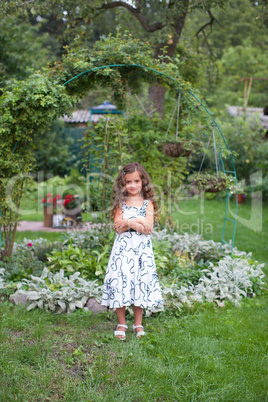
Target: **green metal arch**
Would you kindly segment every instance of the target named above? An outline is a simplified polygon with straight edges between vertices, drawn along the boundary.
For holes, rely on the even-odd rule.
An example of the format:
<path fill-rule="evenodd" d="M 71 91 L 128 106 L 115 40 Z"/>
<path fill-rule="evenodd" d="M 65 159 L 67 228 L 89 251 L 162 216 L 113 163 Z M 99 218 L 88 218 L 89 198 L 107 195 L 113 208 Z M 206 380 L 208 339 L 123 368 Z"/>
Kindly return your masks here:
<path fill-rule="evenodd" d="M 229 152 L 229 154 L 232 166 L 232 170 L 228 171 L 225 169 L 223 160 L 220 150 L 219 152 L 220 160 L 222 168 L 225 173 L 233 174 L 235 181 L 235 185 L 237 185 L 237 177 L 234 162 L 229 148 L 226 140 L 220 128 L 215 120 L 211 114 L 200 100 L 188 89 L 186 89 L 189 94 L 198 101 L 207 114 L 210 118 L 213 126 L 217 128 L 224 142 L 226 148 Z M 82 76 L 91 72 L 107 68 L 126 67 L 136 67 L 154 72 L 155 73 L 164 76 L 174 82 L 177 82 L 174 78 L 152 68 L 136 64 L 112 64 L 93 68 L 85 71 L 73 77 L 67 81 L 63 84 L 64 86 L 68 84 L 74 80 Z M 225 230 L 227 221 L 228 221 L 234 224 L 233 231 L 231 247 L 231 255 L 233 250 L 235 236 L 236 226 L 237 221 L 238 205 L 237 196 L 236 198 L 235 219 L 228 218 L 228 211 L 229 199 L 231 195 L 228 193 L 228 189 L 226 189 L 226 195 L 225 214 L 222 234 L 221 241 L 221 248 L 224 243 L 228 243 L 224 238 Z"/>

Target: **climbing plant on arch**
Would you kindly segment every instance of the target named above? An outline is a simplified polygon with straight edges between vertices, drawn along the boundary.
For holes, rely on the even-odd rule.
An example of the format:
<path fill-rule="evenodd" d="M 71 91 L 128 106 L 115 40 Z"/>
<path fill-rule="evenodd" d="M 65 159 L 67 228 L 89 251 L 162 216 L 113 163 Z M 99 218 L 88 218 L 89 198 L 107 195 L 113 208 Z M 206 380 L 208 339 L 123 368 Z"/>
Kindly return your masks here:
<path fill-rule="evenodd" d="M 210 126 L 207 117 L 204 113 L 199 101 L 192 93 L 189 82 L 185 82 L 180 76 L 178 67 L 170 61 L 168 64 L 152 58 L 149 44 L 145 44 L 127 34 L 119 37 L 109 37 L 96 43 L 92 51 L 78 46 L 68 50 L 62 61 L 48 66 L 41 72 L 33 72 L 26 81 L 11 81 L 2 91 L 0 102 L 0 205 L 0 225 L 2 229 L 0 243 L 3 248 L 1 256 L 11 256 L 18 222 L 18 210 L 20 205 L 25 179 L 34 166 L 34 150 L 36 142 L 36 136 L 45 131 L 50 123 L 62 115 L 70 112 L 79 98 L 83 97 L 89 90 L 97 86 L 109 86 L 113 89 L 114 98 L 118 108 L 124 108 L 126 100 L 126 94 L 129 90 L 133 93 L 137 93 L 143 81 L 168 87 L 177 96 L 178 91 L 183 93 L 184 105 L 184 112 L 193 118 L 198 117 L 200 124 Z"/>

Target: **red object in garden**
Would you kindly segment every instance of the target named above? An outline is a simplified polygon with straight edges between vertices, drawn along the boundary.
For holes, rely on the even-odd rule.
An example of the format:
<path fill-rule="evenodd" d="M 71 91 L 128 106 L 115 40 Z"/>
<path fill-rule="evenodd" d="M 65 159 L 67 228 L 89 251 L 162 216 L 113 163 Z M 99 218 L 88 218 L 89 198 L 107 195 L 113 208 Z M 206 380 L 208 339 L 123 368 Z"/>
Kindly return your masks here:
<path fill-rule="evenodd" d="M 235 200 L 237 199 L 238 204 L 244 203 L 243 202 L 245 198 L 245 195 L 243 194 L 235 194 Z"/>
<path fill-rule="evenodd" d="M 53 225 L 53 210 L 57 205 L 57 201 L 61 199 L 61 196 L 58 194 L 56 194 L 54 198 L 51 193 L 48 193 L 46 197 L 47 198 L 42 199 L 42 203 L 44 208 L 44 227 L 52 227 Z"/>
<path fill-rule="evenodd" d="M 75 200 L 74 196 L 71 194 L 70 194 L 66 196 L 64 202 L 64 207 L 68 209 L 71 209 L 69 204 L 74 202 Z"/>
<path fill-rule="evenodd" d="M 51 206 L 44 206 L 44 227 L 52 227 L 53 225 L 53 207 Z"/>

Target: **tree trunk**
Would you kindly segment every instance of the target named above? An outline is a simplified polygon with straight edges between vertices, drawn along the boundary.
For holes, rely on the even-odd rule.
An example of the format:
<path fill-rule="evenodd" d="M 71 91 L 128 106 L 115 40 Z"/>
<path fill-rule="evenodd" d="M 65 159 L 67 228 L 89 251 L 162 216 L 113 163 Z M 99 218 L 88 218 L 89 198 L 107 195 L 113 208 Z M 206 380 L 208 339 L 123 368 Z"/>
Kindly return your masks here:
<path fill-rule="evenodd" d="M 168 30 L 171 34 L 167 44 L 165 41 L 156 46 L 154 58 L 158 58 L 163 53 L 162 49 L 165 48 L 166 54 L 171 58 L 174 56 L 175 50 L 183 29 L 188 12 L 190 0 L 174 0 L 171 2 L 167 2 L 167 14 L 165 18 L 160 21 L 152 22 L 148 19 L 147 14 L 143 12 L 143 7 L 147 6 L 143 2 L 113 1 L 109 3 L 105 2 L 100 6 L 99 10 L 106 10 L 119 7 L 123 7 L 135 17 L 146 31 L 150 33 L 155 32 L 164 28 L 168 28 Z M 150 87 L 148 97 L 151 110 L 156 110 L 162 118 L 163 118 L 165 89 L 158 87 Z M 164 62 L 169 63 L 168 59 L 164 60 Z M 134 5 L 129 3 L 134 3 Z"/>
<path fill-rule="evenodd" d="M 151 111 L 157 111 L 158 113 L 161 117 L 162 119 L 164 112 L 164 102 L 165 90 L 167 89 L 161 86 L 153 86 L 149 88 L 148 98 Z"/>
<path fill-rule="evenodd" d="M 167 49 L 166 50 L 166 55 L 171 58 L 174 56 L 178 42 L 180 38 L 185 22 L 188 10 L 189 0 L 184 0 L 184 12 L 180 15 L 174 18 L 172 25 L 173 30 L 173 34 L 168 43 L 160 43 L 155 49 L 154 58 L 158 58 L 159 56 L 163 55 L 163 48 Z M 165 88 L 158 86 L 154 86 L 149 88 L 149 97 L 148 95 L 149 102 L 152 108 L 156 110 L 162 118 L 164 111 L 164 104 Z M 169 59 L 164 60 L 167 63 L 169 63 Z"/>
<path fill-rule="evenodd" d="M 6 240 L 4 244 L 4 249 L 1 250 L 1 257 L 0 259 L 4 260 L 4 257 L 8 257 L 11 258 L 13 251 L 13 247 L 14 245 L 17 228 L 17 222 L 12 226 L 8 225 L 8 227 L 3 226 L 4 238 Z"/>

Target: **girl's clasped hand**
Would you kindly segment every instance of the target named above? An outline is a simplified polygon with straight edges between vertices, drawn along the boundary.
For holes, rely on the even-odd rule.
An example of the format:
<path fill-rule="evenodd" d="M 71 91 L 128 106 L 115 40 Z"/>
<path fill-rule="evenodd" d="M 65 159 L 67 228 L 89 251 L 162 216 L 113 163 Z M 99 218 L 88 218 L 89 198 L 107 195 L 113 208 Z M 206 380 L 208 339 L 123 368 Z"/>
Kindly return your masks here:
<path fill-rule="evenodd" d="M 138 225 L 142 225 L 143 227 L 144 232 L 147 234 L 151 234 L 153 230 L 153 228 L 152 224 L 147 221 L 146 218 L 136 218 L 132 219 L 123 219 L 118 221 L 114 223 L 113 227 L 114 229 L 117 233 L 121 233 L 127 226 L 130 230 L 131 229 L 139 231 L 138 229 Z"/>

